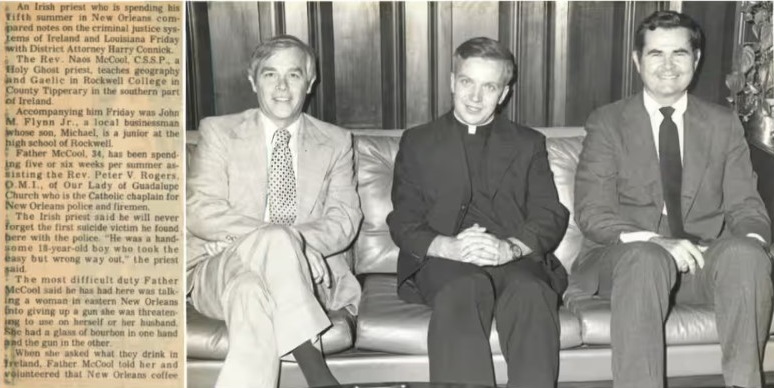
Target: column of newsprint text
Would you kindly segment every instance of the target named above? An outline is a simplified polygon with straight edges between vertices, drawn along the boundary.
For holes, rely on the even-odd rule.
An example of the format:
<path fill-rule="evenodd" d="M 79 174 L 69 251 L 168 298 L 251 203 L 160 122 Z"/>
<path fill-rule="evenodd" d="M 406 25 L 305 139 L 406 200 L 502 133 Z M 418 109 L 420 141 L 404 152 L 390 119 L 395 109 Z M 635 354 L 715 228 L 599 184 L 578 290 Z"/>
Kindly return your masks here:
<path fill-rule="evenodd" d="M 2 387 L 182 387 L 184 379 L 183 211 L 184 137 L 182 121 L 182 2 L 62 3 L 2 2 L 2 28 L 5 34 L 2 49 L 2 129 L 3 222 L 3 340 Z"/>

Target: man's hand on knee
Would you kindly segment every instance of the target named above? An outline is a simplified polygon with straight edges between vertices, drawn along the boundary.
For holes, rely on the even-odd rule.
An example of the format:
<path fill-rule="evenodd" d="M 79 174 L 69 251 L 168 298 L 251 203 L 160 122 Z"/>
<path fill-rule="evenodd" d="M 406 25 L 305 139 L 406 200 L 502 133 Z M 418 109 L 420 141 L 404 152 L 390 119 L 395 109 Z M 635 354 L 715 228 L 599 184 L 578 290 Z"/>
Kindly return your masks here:
<path fill-rule="evenodd" d="M 305 249 L 306 258 L 309 265 L 312 277 L 315 282 L 319 284 L 322 283 L 327 288 L 329 288 L 331 284 L 330 277 L 330 272 L 324 259 L 320 253 L 307 245 Z"/>
<path fill-rule="evenodd" d="M 648 240 L 662 247 L 668 251 L 675 262 L 679 271 L 694 274 L 697 268 L 704 268 L 704 259 L 701 250 L 694 244 L 687 240 L 666 238 L 660 236 L 656 236 Z"/>
<path fill-rule="evenodd" d="M 217 241 L 211 241 L 207 242 L 204 246 L 205 250 L 208 256 L 215 256 L 219 254 L 229 247 L 237 238 L 234 236 L 228 236 L 225 240 Z"/>

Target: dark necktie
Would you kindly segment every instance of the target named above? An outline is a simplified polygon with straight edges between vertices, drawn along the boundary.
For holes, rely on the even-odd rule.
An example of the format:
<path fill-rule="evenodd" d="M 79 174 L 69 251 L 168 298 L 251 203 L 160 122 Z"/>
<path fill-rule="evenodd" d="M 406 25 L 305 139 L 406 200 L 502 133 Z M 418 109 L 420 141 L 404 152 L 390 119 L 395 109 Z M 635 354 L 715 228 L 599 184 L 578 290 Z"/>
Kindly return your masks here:
<path fill-rule="evenodd" d="M 292 157 L 290 152 L 289 143 L 291 135 L 287 129 L 281 128 L 276 131 L 275 136 L 275 142 L 271 157 L 269 184 L 269 200 L 270 220 L 272 223 L 290 225 L 294 223 L 296 218 L 296 183 L 292 163 Z"/>
<path fill-rule="evenodd" d="M 664 199 L 667 211 L 669 226 L 674 238 L 683 238 L 691 240 L 695 239 L 695 237 L 686 233 L 683 226 L 681 203 L 682 179 L 682 166 L 680 150 L 680 145 L 676 123 L 671 119 L 675 109 L 671 107 L 664 107 L 659 109 L 664 117 L 660 125 L 659 134 L 659 155 L 663 194 Z"/>

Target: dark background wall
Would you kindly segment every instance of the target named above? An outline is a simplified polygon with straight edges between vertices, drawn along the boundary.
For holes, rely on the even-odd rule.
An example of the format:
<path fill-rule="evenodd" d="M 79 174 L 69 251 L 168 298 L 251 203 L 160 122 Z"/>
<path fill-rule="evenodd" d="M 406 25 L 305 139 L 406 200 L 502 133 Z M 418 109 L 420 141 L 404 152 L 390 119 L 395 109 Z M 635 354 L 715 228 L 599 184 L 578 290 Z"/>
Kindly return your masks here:
<path fill-rule="evenodd" d="M 730 71 L 732 54 L 736 38 L 737 2 L 573 2 L 249 2 L 187 3 L 188 21 L 188 129 L 194 129 L 202 117 L 236 112 L 255 106 L 255 98 L 247 82 L 245 67 L 253 47 L 262 40 L 281 33 L 293 34 L 312 46 L 319 55 L 318 85 L 306 111 L 319 118 L 349 128 L 405 128 L 431 120 L 452 108 L 449 84 L 452 51 L 470 37 L 485 36 L 500 40 L 514 52 L 518 68 L 518 81 L 504 112 L 509 118 L 533 126 L 582 126 L 589 112 L 600 106 L 639 91 L 642 85 L 630 59 L 634 29 L 641 19 L 657 9 L 678 9 L 694 17 L 704 28 L 707 42 L 693 92 L 703 98 L 723 104 L 728 93 L 723 83 L 725 74 Z"/>

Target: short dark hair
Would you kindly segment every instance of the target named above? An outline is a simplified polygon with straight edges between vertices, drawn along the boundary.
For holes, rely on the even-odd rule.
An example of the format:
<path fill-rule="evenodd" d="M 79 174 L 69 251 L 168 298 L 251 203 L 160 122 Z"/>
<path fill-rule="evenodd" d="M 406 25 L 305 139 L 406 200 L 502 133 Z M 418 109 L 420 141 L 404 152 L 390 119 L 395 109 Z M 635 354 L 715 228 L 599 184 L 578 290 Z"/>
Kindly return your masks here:
<path fill-rule="evenodd" d="M 297 48 L 304 52 L 306 59 L 306 70 L 307 80 L 311 82 L 316 76 L 316 56 L 313 50 L 306 44 L 294 36 L 290 35 L 279 35 L 263 42 L 256 47 L 252 53 L 248 67 L 248 75 L 255 78 L 257 71 L 262 63 L 273 55 L 279 50 L 291 48 Z"/>
<path fill-rule="evenodd" d="M 516 71 L 516 67 L 513 54 L 506 48 L 502 46 L 499 42 L 489 38 L 483 37 L 477 37 L 468 40 L 458 46 L 453 55 L 453 71 L 456 73 L 462 61 L 469 58 L 481 58 L 504 61 L 506 65 L 506 78 L 505 83 L 509 84 L 514 77 Z"/>
<path fill-rule="evenodd" d="M 644 19 L 639 25 L 635 34 L 634 47 L 639 56 L 642 56 L 642 52 L 645 42 L 645 37 L 646 31 L 653 31 L 659 28 L 665 29 L 684 28 L 688 29 L 690 34 L 690 43 L 693 51 L 701 50 L 703 42 L 703 32 L 697 22 L 688 15 L 674 11 L 668 10 L 656 11 Z"/>

